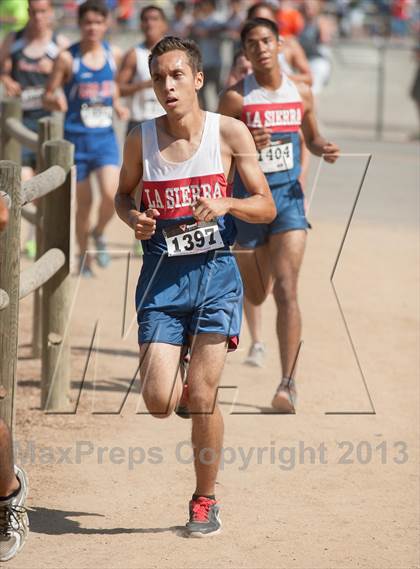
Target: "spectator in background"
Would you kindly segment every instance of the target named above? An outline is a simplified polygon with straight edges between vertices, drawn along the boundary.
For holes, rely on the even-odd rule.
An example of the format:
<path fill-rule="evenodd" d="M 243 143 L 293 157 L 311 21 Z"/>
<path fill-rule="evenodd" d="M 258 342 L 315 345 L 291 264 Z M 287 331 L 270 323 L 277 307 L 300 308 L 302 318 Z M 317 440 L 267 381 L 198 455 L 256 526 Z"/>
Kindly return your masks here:
<path fill-rule="evenodd" d="M 191 15 L 187 10 L 187 3 L 181 0 L 175 3 L 174 10 L 174 15 L 171 21 L 169 26 L 170 34 L 181 38 L 185 38 L 189 36 L 191 27 L 193 22 L 193 19 Z"/>
<path fill-rule="evenodd" d="M 129 27 L 134 15 L 134 0 L 118 0 L 118 5 L 116 15 L 117 13 L 117 20 L 118 24 L 125 28 L 125 27 Z"/>
<path fill-rule="evenodd" d="M 333 32 L 333 26 L 332 21 L 321 13 L 322 7 L 320 0 L 304 0 L 302 8 L 304 19 L 304 27 L 299 36 L 299 41 L 305 52 L 312 72 L 313 82 L 312 88 L 314 95 L 319 94 L 327 83 L 331 73 L 331 59 L 330 50 L 328 46 L 332 38 Z"/>
<path fill-rule="evenodd" d="M 231 39 L 233 43 L 234 52 L 240 49 L 240 32 L 246 16 L 244 9 L 243 2 L 240 0 L 230 0 L 230 12 L 225 24 L 225 36 Z"/>
<path fill-rule="evenodd" d="M 398 38 L 403 38 L 407 36 L 409 31 L 409 26 L 411 7 L 411 0 L 392 0 L 391 7 L 391 31 L 392 35 Z"/>
<path fill-rule="evenodd" d="M 300 12 L 295 7 L 291 0 L 279 0 L 279 9 L 277 12 L 277 20 L 279 32 L 283 37 L 287 38 L 291 36 L 295 37 L 299 35 L 303 29 L 304 25 L 304 21 Z"/>
<path fill-rule="evenodd" d="M 420 40 L 415 49 L 415 56 L 417 65 L 415 77 L 412 86 L 410 93 L 411 97 L 415 103 L 418 115 L 418 120 L 416 133 L 411 137 L 414 140 L 420 140 Z"/>
<path fill-rule="evenodd" d="M 203 58 L 203 68 L 205 80 L 203 89 L 201 89 L 200 94 L 204 108 L 209 110 L 212 106 L 208 92 L 209 86 L 213 84 L 217 95 L 221 88 L 221 78 L 222 60 L 220 50 L 220 35 L 224 28 L 224 24 L 216 13 L 216 4 L 215 0 L 204 0 L 197 7 L 196 13 L 197 17 L 192 27 L 191 34 L 198 44 Z"/>
<path fill-rule="evenodd" d="M 0 0 L 0 39 L 6 34 L 20 29 L 24 27 L 28 20 L 28 0 Z"/>

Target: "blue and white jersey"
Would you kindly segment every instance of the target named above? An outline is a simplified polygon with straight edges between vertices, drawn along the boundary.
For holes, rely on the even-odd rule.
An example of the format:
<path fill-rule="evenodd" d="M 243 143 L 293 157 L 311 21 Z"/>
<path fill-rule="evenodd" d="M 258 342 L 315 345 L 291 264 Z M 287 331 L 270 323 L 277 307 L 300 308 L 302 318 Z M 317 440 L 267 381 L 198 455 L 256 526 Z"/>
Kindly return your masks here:
<path fill-rule="evenodd" d="M 73 44 L 69 49 L 73 59 L 72 77 L 64 88 L 68 103 L 68 109 L 65 119 L 65 131 L 69 133 L 85 133 L 100 134 L 112 131 L 113 102 L 116 86 L 115 79 L 116 65 L 108 42 L 102 42 L 105 53 L 105 63 L 101 69 L 96 70 L 90 68 L 83 63 L 80 43 Z"/>
<path fill-rule="evenodd" d="M 265 89 L 258 84 L 254 74 L 245 75 L 243 86 L 243 105 L 241 118 L 251 131 L 264 127 L 271 130 L 271 141 L 269 146 L 259 151 L 259 163 L 262 170 L 265 174 L 270 188 L 273 189 L 284 184 L 293 183 L 298 179 L 301 170 L 300 143 L 299 130 L 301 126 L 303 115 L 303 106 L 302 99 L 296 86 L 287 75 L 283 72 L 281 86 L 275 91 Z M 235 175 L 234 196 L 243 197 L 247 194 L 240 177 Z"/>

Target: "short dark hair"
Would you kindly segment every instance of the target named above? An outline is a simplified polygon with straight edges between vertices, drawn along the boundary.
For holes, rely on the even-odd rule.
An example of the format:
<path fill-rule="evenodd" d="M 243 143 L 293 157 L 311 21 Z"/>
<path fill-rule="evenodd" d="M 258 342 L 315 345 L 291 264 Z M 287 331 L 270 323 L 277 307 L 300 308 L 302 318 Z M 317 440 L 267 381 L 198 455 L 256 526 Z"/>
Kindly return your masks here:
<path fill-rule="evenodd" d="M 142 21 L 146 13 L 152 10 L 159 12 L 160 16 L 166 23 L 167 19 L 165 13 L 161 7 L 154 5 L 148 5 L 143 8 L 142 9 L 140 13 L 140 21 Z"/>
<path fill-rule="evenodd" d="M 84 16 L 88 11 L 92 11 L 100 14 L 105 18 L 107 18 L 109 14 L 109 10 L 103 0 L 87 0 L 79 6 L 78 11 L 78 21 L 80 22 Z"/>
<path fill-rule="evenodd" d="M 242 45 L 245 45 L 246 38 L 251 31 L 257 27 L 265 27 L 269 29 L 275 36 L 278 41 L 279 37 L 279 32 L 277 26 L 273 21 L 263 18 L 254 18 L 246 21 L 241 31 L 241 41 Z"/>
<path fill-rule="evenodd" d="M 193 40 L 181 38 L 173 36 L 167 36 L 162 39 L 153 47 L 149 56 L 149 69 L 151 68 L 151 64 L 153 59 L 171 51 L 178 50 L 185 52 L 187 54 L 190 66 L 195 73 L 203 70 L 201 53 L 197 44 Z"/>
<path fill-rule="evenodd" d="M 256 11 L 260 8 L 265 8 L 269 9 L 272 13 L 274 17 L 276 16 L 277 12 L 276 7 L 275 9 L 274 5 L 268 2 L 258 2 L 250 7 L 247 12 L 247 20 L 252 19 L 254 19 L 254 15 Z"/>

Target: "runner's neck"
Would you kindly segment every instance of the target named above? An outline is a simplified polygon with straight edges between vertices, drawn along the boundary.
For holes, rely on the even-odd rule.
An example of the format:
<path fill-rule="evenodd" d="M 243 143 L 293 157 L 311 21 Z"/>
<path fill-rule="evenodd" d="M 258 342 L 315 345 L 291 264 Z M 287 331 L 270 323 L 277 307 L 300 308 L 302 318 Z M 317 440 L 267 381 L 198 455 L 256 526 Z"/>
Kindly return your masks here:
<path fill-rule="evenodd" d="M 187 114 L 182 117 L 170 116 L 168 114 L 163 116 L 161 125 L 168 135 L 175 139 L 182 139 L 190 141 L 199 133 L 202 133 L 205 119 L 205 112 L 197 105 L 196 109 L 195 107 Z"/>
<path fill-rule="evenodd" d="M 276 67 L 268 73 L 262 73 L 255 70 L 254 72 L 255 78 L 259 86 L 265 89 L 275 91 L 281 87 L 283 80 L 283 74 L 278 64 Z"/>
<path fill-rule="evenodd" d="M 155 40 L 150 38 L 146 38 L 144 42 L 144 46 L 145 45 L 147 49 L 151 50 L 151 48 L 162 38 L 160 37 Z"/>
<path fill-rule="evenodd" d="M 82 54 L 91 53 L 95 54 L 95 52 L 100 53 L 102 54 L 103 50 L 102 40 L 98 41 L 90 42 L 92 41 L 82 39 L 80 42 L 80 50 Z"/>
<path fill-rule="evenodd" d="M 35 30 L 29 25 L 28 25 L 24 33 L 24 35 L 28 42 L 32 42 L 36 41 L 42 43 L 42 42 L 47 43 L 52 39 L 53 35 L 53 31 L 50 29 L 45 30 L 45 31 L 40 33 Z"/>

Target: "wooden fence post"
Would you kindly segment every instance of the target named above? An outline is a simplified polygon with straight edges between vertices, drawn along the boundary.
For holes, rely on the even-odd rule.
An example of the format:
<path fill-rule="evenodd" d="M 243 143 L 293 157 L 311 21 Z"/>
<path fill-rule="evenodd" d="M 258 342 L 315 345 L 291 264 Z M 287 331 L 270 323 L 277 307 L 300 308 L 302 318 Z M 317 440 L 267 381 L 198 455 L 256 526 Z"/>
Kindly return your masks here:
<path fill-rule="evenodd" d="M 21 164 L 21 144 L 7 133 L 6 120 L 9 118 L 15 118 L 21 121 L 22 117 L 21 100 L 16 98 L 10 98 L 4 100 L 2 103 L 0 138 L 0 158 L 3 160 L 9 160 L 14 162 L 19 165 Z"/>
<path fill-rule="evenodd" d="M 63 134 L 63 126 L 61 121 L 56 117 L 45 117 L 38 120 L 38 140 L 37 163 L 37 174 L 45 170 L 45 159 L 43 153 L 43 144 L 48 141 L 62 138 Z M 33 308 L 32 333 L 32 357 L 39 358 L 42 354 L 42 320 L 41 297 L 41 288 L 34 291 Z M 37 200 L 36 211 L 36 217 L 37 221 L 36 230 L 36 260 L 42 256 L 43 252 L 42 218 L 43 214 L 43 206 L 45 198 L 41 198 Z"/>
<path fill-rule="evenodd" d="M 52 411 L 67 410 L 70 384 L 70 345 L 67 331 L 71 302 L 71 282 L 69 269 L 70 253 L 71 199 L 71 167 L 73 163 L 74 146 L 65 140 L 48 142 L 44 144 L 46 167 L 57 165 L 62 167 L 67 175 L 63 185 L 48 195 L 44 205 L 44 252 L 53 247 L 62 250 L 66 257 L 66 264 L 44 285 L 42 294 L 43 334 L 42 367 L 41 405 L 44 409 Z"/>
<path fill-rule="evenodd" d="M 21 167 L 10 161 L 0 161 L 0 191 L 6 191 L 9 195 L 11 202 L 9 213 L 9 222 L 7 227 L 0 235 L 0 288 L 5 290 L 9 296 L 9 305 L 4 309 L 0 311 L 0 417 L 5 420 L 10 429 L 13 429 L 14 411 L 14 397 L 16 385 L 16 370 L 18 338 L 19 292 L 20 268 L 20 230 L 22 197 L 21 196 Z"/>

